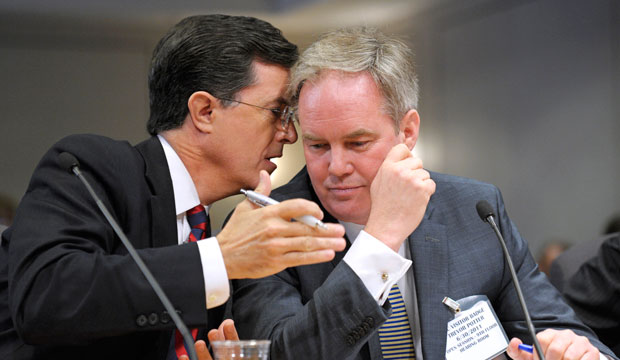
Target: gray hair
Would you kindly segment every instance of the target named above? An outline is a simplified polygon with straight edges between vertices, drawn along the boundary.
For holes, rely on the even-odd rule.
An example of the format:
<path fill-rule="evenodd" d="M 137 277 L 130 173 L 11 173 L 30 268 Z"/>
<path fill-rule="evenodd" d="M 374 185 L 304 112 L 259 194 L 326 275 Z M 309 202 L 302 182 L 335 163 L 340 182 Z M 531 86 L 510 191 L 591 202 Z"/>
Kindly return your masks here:
<path fill-rule="evenodd" d="M 417 109 L 418 97 L 418 84 L 413 62 L 413 54 L 410 48 L 401 41 L 386 36 L 376 29 L 367 27 L 354 27 L 328 32 L 304 51 L 291 71 L 291 79 L 287 92 L 288 97 L 293 106 L 297 106 L 301 89 L 304 83 L 318 79 L 324 70 L 335 70 L 348 73 L 367 72 L 371 75 L 384 99 L 384 112 L 394 120 L 397 127 L 401 119 L 410 109 Z"/>

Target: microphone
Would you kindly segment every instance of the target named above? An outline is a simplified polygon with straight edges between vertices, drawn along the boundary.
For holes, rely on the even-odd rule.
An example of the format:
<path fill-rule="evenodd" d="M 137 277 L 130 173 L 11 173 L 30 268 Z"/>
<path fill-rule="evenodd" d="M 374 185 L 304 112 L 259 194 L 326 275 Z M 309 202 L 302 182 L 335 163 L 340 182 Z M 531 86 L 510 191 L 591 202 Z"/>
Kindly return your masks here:
<path fill-rule="evenodd" d="M 61 152 L 58 159 L 61 167 L 74 174 L 80 179 L 87 189 L 93 199 L 96 201 L 97 205 L 128 251 L 134 261 L 153 289 L 172 319 L 177 328 L 183 337 L 188 355 L 191 360 L 197 360 L 198 358 L 193 345 L 194 341 L 187 327 L 176 312 L 172 304 L 161 287 L 126 236 L 125 234 L 93 189 L 87 180 L 82 174 L 79 169 L 80 165 L 76 157 L 70 153 L 66 152 Z"/>
<path fill-rule="evenodd" d="M 476 209 L 481 219 L 485 222 L 489 223 L 496 235 L 502 247 L 505 259 L 508 265 L 511 275 L 513 284 L 517 293 L 518 298 L 531 336 L 532 336 L 537 354 L 540 360 L 545 360 L 540 344 L 536 337 L 535 330 L 528 311 L 515 270 L 504 239 L 497 226 L 494 219 L 495 215 L 492 207 L 486 200 L 481 200 L 476 205 Z"/>

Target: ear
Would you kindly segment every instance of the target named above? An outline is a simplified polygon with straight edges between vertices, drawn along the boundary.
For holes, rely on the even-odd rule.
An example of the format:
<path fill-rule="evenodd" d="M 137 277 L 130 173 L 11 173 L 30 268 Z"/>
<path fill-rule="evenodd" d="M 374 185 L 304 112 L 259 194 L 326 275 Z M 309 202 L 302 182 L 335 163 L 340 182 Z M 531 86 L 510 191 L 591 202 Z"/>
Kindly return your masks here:
<path fill-rule="evenodd" d="M 197 91 L 190 96 L 188 100 L 189 119 L 185 121 L 191 121 L 196 129 L 204 133 L 211 133 L 213 130 L 214 113 L 213 112 L 214 108 L 219 105 L 219 100 L 209 93 L 205 91 Z"/>
<path fill-rule="evenodd" d="M 399 136 L 401 136 L 401 141 L 407 145 L 411 151 L 416 144 L 419 133 L 420 118 L 418 113 L 415 109 L 411 109 L 404 115 L 400 122 L 399 129 Z"/>

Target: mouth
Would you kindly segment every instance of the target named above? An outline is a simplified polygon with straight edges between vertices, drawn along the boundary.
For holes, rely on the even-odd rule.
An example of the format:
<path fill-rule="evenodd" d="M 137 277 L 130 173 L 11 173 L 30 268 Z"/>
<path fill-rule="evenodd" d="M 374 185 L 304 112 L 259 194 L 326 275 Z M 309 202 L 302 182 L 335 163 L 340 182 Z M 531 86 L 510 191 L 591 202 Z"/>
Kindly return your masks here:
<path fill-rule="evenodd" d="M 337 196 L 346 196 L 351 195 L 363 188 L 361 187 L 363 186 L 337 186 L 333 187 L 328 187 L 328 191 L 333 194 Z"/>
<path fill-rule="evenodd" d="M 271 173 L 276 170 L 277 166 L 277 159 L 281 157 L 281 155 L 277 155 L 275 156 L 270 156 L 265 158 L 266 170 L 270 173 Z"/>

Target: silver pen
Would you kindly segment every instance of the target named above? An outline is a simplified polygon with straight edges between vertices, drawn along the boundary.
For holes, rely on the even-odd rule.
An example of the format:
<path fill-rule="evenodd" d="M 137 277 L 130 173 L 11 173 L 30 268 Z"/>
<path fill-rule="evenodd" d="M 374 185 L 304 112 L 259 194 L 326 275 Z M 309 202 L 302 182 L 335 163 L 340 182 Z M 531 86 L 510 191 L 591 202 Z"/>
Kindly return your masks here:
<path fill-rule="evenodd" d="M 244 194 L 248 199 L 248 200 L 257 205 L 263 207 L 270 205 L 274 205 L 279 203 L 279 202 L 269 197 L 251 190 L 247 190 L 241 189 L 240 192 Z M 320 220 L 310 215 L 303 215 L 303 216 L 295 218 L 294 219 L 307 225 L 311 227 L 319 227 L 327 230 L 327 226 Z"/>

